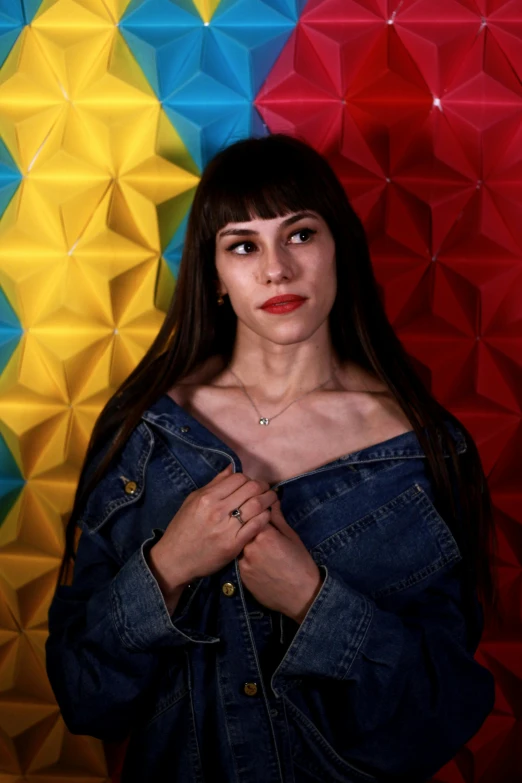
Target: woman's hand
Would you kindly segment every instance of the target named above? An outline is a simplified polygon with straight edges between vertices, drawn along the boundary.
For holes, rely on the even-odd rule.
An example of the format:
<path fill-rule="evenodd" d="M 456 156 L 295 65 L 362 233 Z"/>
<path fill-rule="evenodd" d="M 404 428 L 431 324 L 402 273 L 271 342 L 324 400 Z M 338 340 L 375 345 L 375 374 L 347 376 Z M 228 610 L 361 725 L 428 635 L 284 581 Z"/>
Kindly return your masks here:
<path fill-rule="evenodd" d="M 282 513 L 279 499 L 271 505 L 271 521 L 254 538 L 245 545 L 239 559 L 239 564 L 242 581 L 258 602 L 273 610 L 282 612 L 300 624 L 321 588 L 323 575 L 299 536 L 287 523 Z"/>
<path fill-rule="evenodd" d="M 231 474 L 229 465 L 203 487 L 190 493 L 169 523 L 161 539 L 151 547 L 149 560 L 154 574 L 165 594 L 172 593 L 174 601 L 180 587 L 199 577 L 213 574 L 239 555 L 249 541 L 270 523 L 271 513 L 268 505 L 278 499 L 275 491 L 270 489 L 267 482 L 254 481 L 241 472 Z M 230 514 L 230 510 L 241 507 L 245 522 L 242 526 Z"/>

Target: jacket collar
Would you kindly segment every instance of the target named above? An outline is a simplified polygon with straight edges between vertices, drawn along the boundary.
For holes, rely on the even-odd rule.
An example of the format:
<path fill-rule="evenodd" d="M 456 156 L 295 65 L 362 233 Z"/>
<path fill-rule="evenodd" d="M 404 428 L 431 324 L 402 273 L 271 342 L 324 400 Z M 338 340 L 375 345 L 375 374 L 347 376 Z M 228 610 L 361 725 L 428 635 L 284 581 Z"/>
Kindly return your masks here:
<path fill-rule="evenodd" d="M 240 470 L 240 463 L 237 455 L 231 448 L 178 404 L 167 394 L 163 394 L 141 415 L 143 420 L 156 424 L 169 431 L 177 438 L 196 448 L 210 449 L 223 452 L 233 460 L 237 470 Z M 370 462 L 393 458 L 427 458 L 415 432 L 412 430 L 376 444 L 353 452 L 340 459 L 346 464 Z M 451 421 L 446 420 L 447 426 L 456 444 L 457 452 L 462 453 L 468 448 L 462 431 L 455 427 Z M 445 456 L 450 456 L 445 446 L 443 452 Z"/>

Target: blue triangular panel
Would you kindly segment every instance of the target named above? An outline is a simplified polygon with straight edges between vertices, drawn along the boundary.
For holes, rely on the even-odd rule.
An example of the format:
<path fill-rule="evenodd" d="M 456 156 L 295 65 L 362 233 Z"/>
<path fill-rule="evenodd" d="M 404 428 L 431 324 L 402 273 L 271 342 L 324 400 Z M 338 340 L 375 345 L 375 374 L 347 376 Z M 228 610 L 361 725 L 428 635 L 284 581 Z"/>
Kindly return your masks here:
<path fill-rule="evenodd" d="M 16 501 L 25 483 L 16 463 L 2 436 L 0 436 L 0 525 L 2 524 L 10 510 Z"/>
<path fill-rule="evenodd" d="M 2 215 L 17 189 L 22 177 L 3 141 L 0 138 L 0 215 Z"/>
<path fill-rule="evenodd" d="M 179 226 L 164 252 L 163 256 L 167 264 L 175 279 L 176 279 L 178 275 L 188 220 L 189 218 L 190 211 L 188 211 Z"/>
<path fill-rule="evenodd" d="M 174 26 L 181 27 L 201 24 L 201 17 L 191 0 L 131 0 L 120 21 L 120 25 L 126 25 L 141 26 L 145 31 L 147 27 L 161 29 L 164 25 L 167 29 Z"/>
<path fill-rule="evenodd" d="M 121 31 L 179 134 L 200 169 L 204 168 L 211 155 L 235 138 L 265 134 L 266 128 L 252 107 L 252 103 L 292 32 L 306 0 L 222 0 L 208 24 L 204 24 L 191 0 L 132 0 L 120 23 Z"/>
<path fill-rule="evenodd" d="M 0 66 L 3 64 L 26 23 L 26 18 L 23 5 L 19 0 L 0 0 Z M 35 10 L 40 5 L 41 0 L 36 3 L 31 3 Z M 28 18 L 32 18 L 32 14 Z"/>
<path fill-rule="evenodd" d="M 23 332 L 21 325 L 4 293 L 0 287 L 0 374 L 7 364 L 18 343 Z"/>

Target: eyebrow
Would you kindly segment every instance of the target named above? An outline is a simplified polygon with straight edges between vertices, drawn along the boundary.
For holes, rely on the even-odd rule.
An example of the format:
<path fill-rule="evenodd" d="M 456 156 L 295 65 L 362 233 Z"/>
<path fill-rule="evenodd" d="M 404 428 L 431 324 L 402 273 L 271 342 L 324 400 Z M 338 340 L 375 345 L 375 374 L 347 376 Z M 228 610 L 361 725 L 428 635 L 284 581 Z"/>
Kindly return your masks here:
<path fill-rule="evenodd" d="M 252 229 L 244 228 L 232 228 L 230 229 L 225 229 L 218 233 L 218 238 L 230 235 L 244 236 L 249 235 L 256 235 L 260 233 Z M 309 211 L 302 211 L 285 219 L 281 224 L 281 227 L 285 227 L 299 221 L 304 218 L 312 218 L 317 219 L 317 216 L 313 213 Z"/>

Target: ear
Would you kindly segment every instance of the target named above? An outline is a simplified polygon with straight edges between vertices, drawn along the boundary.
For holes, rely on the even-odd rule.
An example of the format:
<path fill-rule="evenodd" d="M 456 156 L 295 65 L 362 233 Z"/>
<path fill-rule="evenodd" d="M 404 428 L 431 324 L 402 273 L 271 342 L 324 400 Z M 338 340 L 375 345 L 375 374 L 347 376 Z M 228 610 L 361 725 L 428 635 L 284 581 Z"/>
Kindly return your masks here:
<path fill-rule="evenodd" d="M 214 282 L 216 290 L 216 294 L 222 296 L 228 294 L 226 287 L 221 284 L 220 280 L 216 279 L 215 278 Z M 223 289 L 225 290 L 220 290 Z"/>

